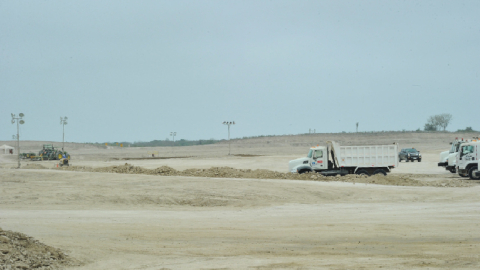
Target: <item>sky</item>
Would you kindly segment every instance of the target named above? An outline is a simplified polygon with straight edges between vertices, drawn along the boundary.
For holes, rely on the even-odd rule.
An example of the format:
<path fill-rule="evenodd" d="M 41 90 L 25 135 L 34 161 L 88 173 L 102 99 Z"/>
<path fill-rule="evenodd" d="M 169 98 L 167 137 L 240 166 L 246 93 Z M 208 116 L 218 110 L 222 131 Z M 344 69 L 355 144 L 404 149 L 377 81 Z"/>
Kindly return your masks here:
<path fill-rule="evenodd" d="M 173 130 L 178 133 L 176 139 L 228 139 L 228 133 L 223 121 L 236 121 L 231 128 L 231 137 L 309 133 L 309 128 L 322 133 L 355 131 L 355 124 L 359 121 L 359 131 L 406 130 L 422 129 L 430 115 L 452 113 L 453 119 L 447 130 L 454 131 L 468 126 L 479 131 L 478 103 L 480 76 L 480 1 L 426 1 L 337 1 L 242 1 L 47 1 L 28 0 L 18 1 L 0 0 L 0 140 L 11 140 L 17 125 L 11 123 L 11 114 L 24 113 L 25 124 L 20 127 L 20 140 L 62 141 L 60 117 L 68 116 L 68 123 L 65 127 L 65 140 L 72 142 L 100 142 L 165 140 Z"/>

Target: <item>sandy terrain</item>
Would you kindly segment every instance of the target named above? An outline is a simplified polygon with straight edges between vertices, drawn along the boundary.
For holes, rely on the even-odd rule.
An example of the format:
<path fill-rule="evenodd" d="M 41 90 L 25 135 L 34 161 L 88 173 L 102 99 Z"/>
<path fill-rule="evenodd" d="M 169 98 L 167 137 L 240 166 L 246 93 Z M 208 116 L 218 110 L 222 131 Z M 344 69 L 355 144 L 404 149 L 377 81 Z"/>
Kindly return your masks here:
<path fill-rule="evenodd" d="M 67 144 L 66 148 L 72 155 L 72 165 L 98 171 L 68 171 L 56 169 L 54 161 L 22 162 L 22 169 L 16 169 L 15 157 L 0 154 L 0 228 L 23 233 L 60 250 L 82 263 L 79 267 L 70 265 L 69 269 L 381 269 L 478 269 L 480 265 L 480 182 L 463 179 L 437 166 L 439 152 L 449 149 L 448 142 L 454 137 L 472 137 L 467 134 L 382 133 L 378 134 L 322 134 L 241 140 L 232 142 L 232 153 L 257 156 L 227 156 L 229 144 L 175 148 L 102 148 L 81 144 Z M 176 170 L 203 169 L 226 166 L 241 170 L 266 169 L 286 174 L 288 160 L 305 155 L 309 146 L 334 138 L 344 144 L 379 144 L 399 142 L 401 147 L 415 147 L 423 153 L 422 163 L 403 163 L 386 178 L 385 186 L 359 179 L 336 180 L 314 179 L 304 180 L 174 176 L 99 172 L 104 167 L 128 164 L 147 169 L 168 166 Z M 147 157 L 150 151 L 159 151 L 159 156 L 186 158 L 121 160 L 125 158 Z M 22 150 L 37 152 L 42 142 L 22 142 Z M 418 186 L 399 186 L 394 184 L 408 178 L 419 182 Z M 48 169 L 39 169 L 38 163 Z"/>

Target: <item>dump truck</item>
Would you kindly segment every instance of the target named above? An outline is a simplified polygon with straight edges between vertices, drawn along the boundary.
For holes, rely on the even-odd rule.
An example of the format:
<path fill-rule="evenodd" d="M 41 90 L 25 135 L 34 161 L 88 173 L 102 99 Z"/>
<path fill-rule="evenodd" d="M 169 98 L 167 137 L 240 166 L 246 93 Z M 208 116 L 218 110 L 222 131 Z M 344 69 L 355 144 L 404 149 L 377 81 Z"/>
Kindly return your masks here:
<path fill-rule="evenodd" d="M 315 172 L 327 176 L 354 174 L 365 175 L 374 175 L 378 174 L 385 175 L 398 166 L 398 144 L 394 143 L 389 145 L 348 146 L 343 146 L 333 141 L 328 141 L 326 146 L 316 146 L 311 148 L 306 157 L 296 159 L 289 162 L 289 171 L 293 173 L 298 173 Z"/>

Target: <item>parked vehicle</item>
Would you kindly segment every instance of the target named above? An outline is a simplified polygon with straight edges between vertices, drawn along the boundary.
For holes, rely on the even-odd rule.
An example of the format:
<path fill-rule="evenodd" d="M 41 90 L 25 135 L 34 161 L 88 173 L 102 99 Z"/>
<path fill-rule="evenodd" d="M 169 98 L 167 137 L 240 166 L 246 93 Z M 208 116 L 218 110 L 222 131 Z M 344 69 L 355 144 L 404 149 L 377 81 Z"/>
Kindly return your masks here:
<path fill-rule="evenodd" d="M 399 162 L 401 162 L 401 160 L 405 160 L 407 162 L 412 161 L 412 162 L 416 160 L 421 163 L 422 157 L 419 151 L 414 148 L 403 148 L 399 153 Z"/>
<path fill-rule="evenodd" d="M 449 151 L 445 151 L 440 153 L 440 161 L 438 164 L 439 167 L 444 167 L 449 171 L 453 173 L 456 173 L 456 155 L 459 150 L 459 148 L 462 143 L 469 142 L 469 140 L 459 139 L 457 136 L 454 141 L 450 143 L 451 147 Z"/>
<path fill-rule="evenodd" d="M 51 144 L 44 144 L 42 150 L 39 151 L 38 157 L 39 157 L 43 160 L 58 160 L 62 159 L 63 155 L 64 155 L 68 158 L 66 159 L 70 159 L 70 155 L 65 151 L 60 150 L 53 148 L 55 147 Z"/>
<path fill-rule="evenodd" d="M 22 159 L 29 159 L 36 156 L 35 153 L 21 153 L 20 156 Z"/>
<path fill-rule="evenodd" d="M 380 174 L 385 175 L 398 165 L 398 144 L 384 145 L 358 146 L 341 146 L 337 143 L 333 141 L 329 141 L 326 146 L 317 146 L 311 148 L 306 157 L 289 161 L 289 172 L 296 173 L 316 172 L 325 175 L 339 175 L 354 174 L 367 175 Z"/>
<path fill-rule="evenodd" d="M 460 176 L 465 177 L 469 177 L 474 180 L 479 180 L 480 176 L 477 176 L 478 168 L 480 142 L 476 140 L 466 143 L 461 144 L 459 151 L 457 154 L 457 171 Z"/>

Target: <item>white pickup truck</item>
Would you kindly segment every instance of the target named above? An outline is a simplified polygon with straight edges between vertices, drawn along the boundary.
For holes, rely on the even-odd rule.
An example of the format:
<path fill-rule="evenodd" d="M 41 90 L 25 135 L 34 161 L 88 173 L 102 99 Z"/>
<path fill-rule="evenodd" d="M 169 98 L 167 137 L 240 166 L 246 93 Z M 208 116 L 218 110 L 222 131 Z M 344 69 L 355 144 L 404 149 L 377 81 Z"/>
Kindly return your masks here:
<path fill-rule="evenodd" d="M 369 175 L 380 174 L 385 175 L 398 165 L 398 146 L 396 143 L 389 145 L 353 146 L 341 146 L 337 143 L 333 141 L 329 141 L 326 146 L 320 146 L 312 147 L 306 157 L 289 161 L 289 171 L 293 173 L 317 172 L 323 175 L 339 175 L 354 174 Z"/>
<path fill-rule="evenodd" d="M 461 144 L 459 152 L 457 154 L 456 160 L 458 174 L 463 177 L 469 177 L 474 180 L 479 180 L 480 176 L 477 176 L 478 169 L 478 165 L 480 158 L 480 142 L 477 140 L 472 140 L 472 142 L 465 143 Z"/>

